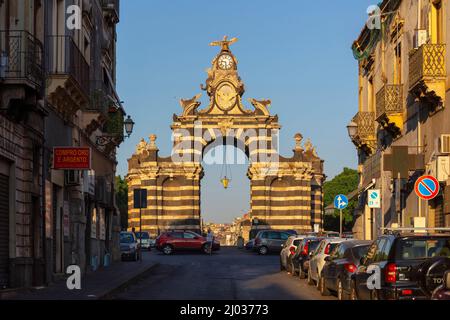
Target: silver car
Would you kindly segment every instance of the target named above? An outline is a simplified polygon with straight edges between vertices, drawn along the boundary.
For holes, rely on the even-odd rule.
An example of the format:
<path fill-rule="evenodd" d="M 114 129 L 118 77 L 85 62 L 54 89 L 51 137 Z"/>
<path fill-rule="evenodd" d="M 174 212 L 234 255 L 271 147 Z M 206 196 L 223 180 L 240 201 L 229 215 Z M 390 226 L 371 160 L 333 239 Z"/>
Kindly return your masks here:
<path fill-rule="evenodd" d="M 291 235 L 290 233 L 284 231 L 272 230 L 266 230 L 264 231 L 259 231 L 255 238 L 253 250 L 257 252 L 261 255 L 265 255 L 271 252 L 278 253 L 282 250 L 282 246 Z"/>

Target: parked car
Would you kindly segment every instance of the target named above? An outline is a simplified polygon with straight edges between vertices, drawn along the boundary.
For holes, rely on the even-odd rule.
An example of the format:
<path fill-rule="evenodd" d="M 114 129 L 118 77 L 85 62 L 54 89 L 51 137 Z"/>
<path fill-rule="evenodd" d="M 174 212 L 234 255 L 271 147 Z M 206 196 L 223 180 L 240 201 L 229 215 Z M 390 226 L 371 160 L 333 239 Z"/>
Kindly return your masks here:
<path fill-rule="evenodd" d="M 432 300 L 450 300 L 450 271 L 446 271 L 444 275 L 443 282 L 443 284 L 435 289 L 432 296 Z"/>
<path fill-rule="evenodd" d="M 151 248 L 155 248 L 156 246 L 156 238 L 151 238 L 150 237 L 149 242 Z"/>
<path fill-rule="evenodd" d="M 136 237 L 134 233 L 132 232 L 127 232 L 123 231 L 121 232 L 120 233 L 120 244 L 121 256 L 122 260 L 128 259 L 132 259 L 133 261 L 137 261 L 139 257 L 139 245 Z"/>
<path fill-rule="evenodd" d="M 156 240 L 156 248 L 160 251 L 167 255 L 171 255 L 174 251 L 185 250 L 200 250 L 208 254 L 206 243 L 207 244 L 206 238 L 194 232 L 188 231 L 176 231 L 174 232 L 165 232 L 159 236 Z M 220 243 L 216 240 L 214 240 L 212 248 L 214 252 L 215 251 L 220 250 Z"/>
<path fill-rule="evenodd" d="M 248 241 L 245 245 L 245 249 L 248 250 L 252 250 L 254 246 L 254 239 L 252 239 Z"/>
<path fill-rule="evenodd" d="M 288 239 L 291 234 L 285 231 L 271 230 L 261 231 L 255 237 L 253 250 L 257 252 L 261 255 L 265 255 L 270 252 L 279 253 L 282 249 L 281 245 Z"/>
<path fill-rule="evenodd" d="M 135 232 L 135 237 L 136 235 L 137 240 L 140 245 L 142 249 L 145 249 L 149 251 L 151 250 L 151 246 L 150 241 L 151 240 L 149 232 L 142 232 L 142 243 L 140 243 L 141 232 Z"/>
<path fill-rule="evenodd" d="M 450 235 L 433 235 L 427 234 L 422 235 L 416 234 L 389 234 L 380 236 L 370 247 L 366 256 L 361 259 L 361 263 L 356 273 L 352 275 L 350 299 L 373 300 L 385 299 L 392 300 L 429 299 L 436 288 L 442 283 L 445 271 L 450 270 Z M 369 271 L 373 268 L 379 269 L 379 288 L 369 288 L 367 282 L 371 275 Z"/>
<path fill-rule="evenodd" d="M 308 272 L 308 284 L 312 285 L 316 283 L 319 288 L 321 279 L 320 277 L 322 269 L 325 263 L 325 259 L 334 249 L 337 245 L 346 240 L 341 238 L 324 238 L 321 242 L 310 258 Z"/>
<path fill-rule="evenodd" d="M 309 260 L 313 251 L 315 250 L 323 238 L 313 237 L 305 237 L 301 242 L 297 248 L 294 254 L 288 258 L 288 264 L 290 267 L 292 275 L 298 274 L 301 279 L 305 278 L 308 271 L 309 264 Z"/>
<path fill-rule="evenodd" d="M 291 264 L 290 263 L 288 267 L 288 259 L 291 255 L 295 254 L 295 252 L 298 246 L 305 236 L 301 236 L 295 235 L 297 236 L 290 236 L 286 242 L 282 245 L 282 249 L 280 253 L 280 270 L 284 270 L 286 269 L 290 272 L 292 273 L 292 268 L 290 268 Z"/>
<path fill-rule="evenodd" d="M 339 243 L 329 256 L 325 258 L 325 264 L 322 269 L 320 277 L 321 281 L 319 288 L 322 295 L 328 295 L 332 291 L 336 293 L 339 300 L 346 300 L 349 298 L 350 292 L 351 277 L 356 271 L 360 263 L 361 258 L 366 254 L 372 241 L 356 240 L 348 240 Z"/>

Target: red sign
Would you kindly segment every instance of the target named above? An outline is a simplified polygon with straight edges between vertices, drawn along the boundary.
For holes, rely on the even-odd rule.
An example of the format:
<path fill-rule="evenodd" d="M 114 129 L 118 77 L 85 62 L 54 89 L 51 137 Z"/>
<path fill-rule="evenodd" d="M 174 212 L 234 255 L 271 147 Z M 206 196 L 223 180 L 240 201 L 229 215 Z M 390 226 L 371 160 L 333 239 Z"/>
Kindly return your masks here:
<path fill-rule="evenodd" d="M 87 170 L 91 169 L 91 151 L 89 147 L 55 147 L 53 151 L 53 169 L 60 170 Z"/>
<path fill-rule="evenodd" d="M 439 193 L 440 186 L 438 181 L 435 177 L 431 176 L 423 176 L 419 178 L 418 178 L 415 184 L 415 191 L 418 197 L 419 197 L 424 200 L 431 200 L 435 198 Z"/>

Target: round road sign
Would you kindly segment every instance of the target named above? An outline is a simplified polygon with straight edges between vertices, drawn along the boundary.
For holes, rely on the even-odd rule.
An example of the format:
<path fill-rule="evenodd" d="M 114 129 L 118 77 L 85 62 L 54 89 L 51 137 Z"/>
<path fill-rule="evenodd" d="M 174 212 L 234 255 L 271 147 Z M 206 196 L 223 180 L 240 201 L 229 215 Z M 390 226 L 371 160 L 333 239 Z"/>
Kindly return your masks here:
<path fill-rule="evenodd" d="M 418 197 L 419 197 L 424 200 L 431 200 L 435 198 L 438 194 L 440 189 L 438 180 L 435 177 L 427 175 L 429 176 L 423 176 L 417 179 L 416 183 L 415 184 L 415 191 Z"/>

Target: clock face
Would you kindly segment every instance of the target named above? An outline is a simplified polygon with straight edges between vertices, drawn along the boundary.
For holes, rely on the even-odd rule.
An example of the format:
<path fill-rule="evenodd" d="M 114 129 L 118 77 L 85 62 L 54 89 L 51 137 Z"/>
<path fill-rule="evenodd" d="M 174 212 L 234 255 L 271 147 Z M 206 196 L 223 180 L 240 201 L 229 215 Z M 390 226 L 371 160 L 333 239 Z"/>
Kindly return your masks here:
<path fill-rule="evenodd" d="M 219 68 L 225 70 L 229 70 L 233 68 L 234 63 L 233 59 L 230 55 L 226 54 L 222 55 L 221 55 L 218 60 L 218 64 Z"/>
<path fill-rule="evenodd" d="M 218 86 L 218 87 L 215 94 L 215 101 L 219 108 L 225 111 L 228 111 L 232 109 L 235 105 L 237 101 L 237 92 L 235 88 L 231 83 L 225 82 Z"/>

